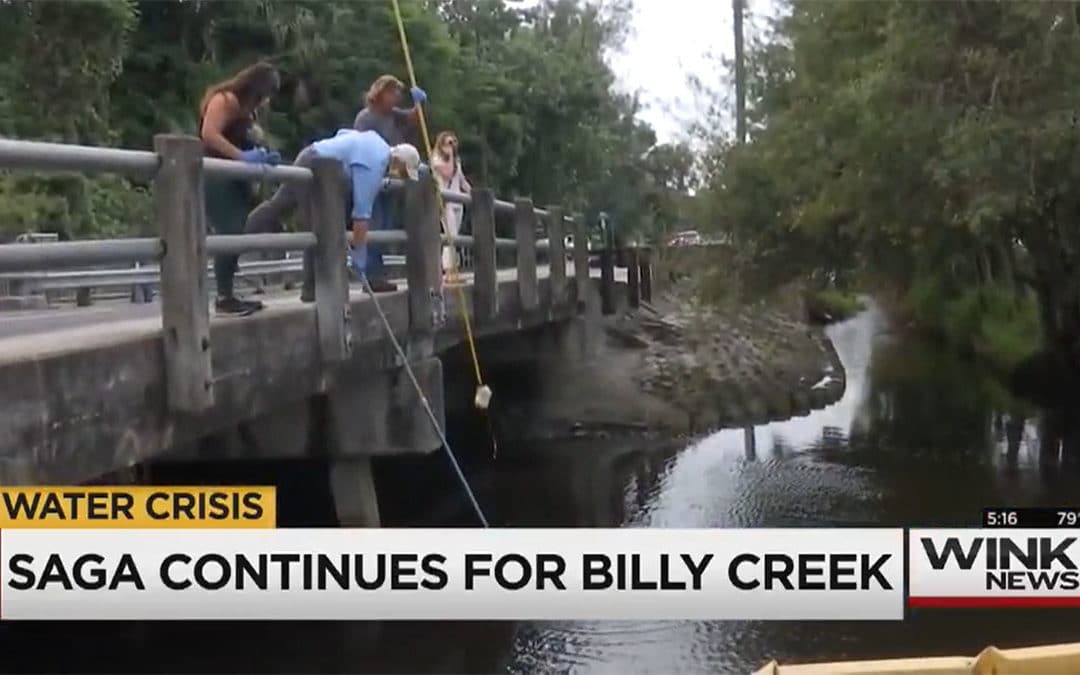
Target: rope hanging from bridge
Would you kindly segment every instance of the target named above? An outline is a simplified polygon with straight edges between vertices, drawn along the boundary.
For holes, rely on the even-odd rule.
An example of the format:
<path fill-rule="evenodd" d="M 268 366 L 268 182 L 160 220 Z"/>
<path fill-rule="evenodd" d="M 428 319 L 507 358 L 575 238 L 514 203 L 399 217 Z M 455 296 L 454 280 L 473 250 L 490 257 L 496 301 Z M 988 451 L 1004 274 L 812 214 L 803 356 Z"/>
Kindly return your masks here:
<path fill-rule="evenodd" d="M 406 354 L 396 337 L 390 324 L 365 274 L 360 274 L 360 281 L 371 299 L 389 338 L 415 390 L 423 408 L 437 435 L 464 490 L 470 501 L 476 516 L 484 528 L 488 528 L 489 524 L 467 479 L 423 390 L 410 365 Z"/>
<path fill-rule="evenodd" d="M 491 390 L 484 384 L 478 358 L 470 320 L 468 314 L 464 287 L 459 282 L 456 255 L 451 255 L 449 274 L 451 284 L 456 286 L 459 294 L 459 305 L 469 347 L 477 385 L 477 390 L 474 404 L 478 409 L 486 410 L 491 397 Z M 392 0 L 395 19 L 411 87 L 417 87 L 417 81 L 398 0 Z M 430 166 L 433 152 L 422 104 L 416 104 L 418 120 L 422 135 L 424 149 Z M 440 225 L 443 235 L 447 237 L 449 246 L 455 246 L 445 225 L 445 207 L 441 191 L 436 187 L 437 204 L 440 215 Z"/>

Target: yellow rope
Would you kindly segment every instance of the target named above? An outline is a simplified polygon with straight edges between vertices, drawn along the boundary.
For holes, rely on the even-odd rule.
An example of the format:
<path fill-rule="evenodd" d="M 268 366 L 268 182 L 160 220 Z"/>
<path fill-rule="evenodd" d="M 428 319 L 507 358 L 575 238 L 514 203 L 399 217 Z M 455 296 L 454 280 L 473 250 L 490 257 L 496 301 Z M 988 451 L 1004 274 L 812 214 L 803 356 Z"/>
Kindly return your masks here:
<path fill-rule="evenodd" d="M 459 304 L 469 347 L 478 388 L 484 386 L 466 303 L 466 298 L 463 285 L 458 282 L 456 248 L 453 241 L 447 241 L 452 251 L 450 258 L 450 282 L 458 288 Z M 392 0 L 396 22 L 411 86 L 416 87 L 417 83 L 398 0 Z M 422 104 L 417 103 L 416 108 L 424 146 L 430 166 L 434 149 L 432 148 Z M 449 233 L 445 226 L 444 217 L 445 209 L 441 192 L 436 186 L 436 194 L 442 232 L 449 238 Z"/>

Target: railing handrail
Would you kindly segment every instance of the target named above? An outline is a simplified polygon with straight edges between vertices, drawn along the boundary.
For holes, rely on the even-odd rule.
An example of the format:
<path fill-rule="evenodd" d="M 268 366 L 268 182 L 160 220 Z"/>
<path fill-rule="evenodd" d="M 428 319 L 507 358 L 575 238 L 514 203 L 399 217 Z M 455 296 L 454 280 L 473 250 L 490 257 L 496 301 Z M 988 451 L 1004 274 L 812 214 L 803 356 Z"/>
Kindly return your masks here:
<path fill-rule="evenodd" d="M 160 156 L 152 151 L 0 138 L 0 169 L 15 169 L 35 171 L 67 171 L 111 173 L 145 179 L 153 178 L 160 165 Z M 254 164 L 228 159 L 203 157 L 203 165 L 206 176 L 241 179 L 253 181 L 308 183 L 312 181 L 311 169 L 287 164 L 281 165 Z M 471 204 L 471 194 L 441 188 L 441 194 L 446 202 L 466 205 Z M 384 189 L 393 191 L 401 188 L 406 182 L 402 179 L 384 179 Z M 513 202 L 495 199 L 496 211 L 510 213 L 514 208 Z M 535 208 L 535 213 L 543 218 L 547 216 L 547 210 Z"/>

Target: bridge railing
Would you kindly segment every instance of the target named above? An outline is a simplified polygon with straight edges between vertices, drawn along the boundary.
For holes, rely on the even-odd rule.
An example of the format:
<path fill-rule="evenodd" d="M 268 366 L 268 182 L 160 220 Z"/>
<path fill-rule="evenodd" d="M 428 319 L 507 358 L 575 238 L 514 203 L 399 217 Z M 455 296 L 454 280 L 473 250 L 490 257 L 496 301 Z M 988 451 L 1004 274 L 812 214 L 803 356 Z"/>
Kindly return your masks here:
<path fill-rule="evenodd" d="M 0 273 L 108 264 L 158 263 L 167 392 L 170 410 L 183 413 L 199 413 L 213 405 L 208 281 L 206 271 L 208 257 L 259 252 L 309 251 L 315 278 L 315 310 L 320 352 L 324 365 L 332 366 L 348 358 L 352 350 L 345 228 L 346 197 L 339 164 L 331 158 L 316 158 L 311 169 L 293 166 L 268 166 L 204 157 L 200 139 L 178 135 L 159 135 L 154 138 L 154 152 L 0 139 L 0 169 L 119 174 L 152 182 L 153 209 L 159 236 L 33 244 L 0 244 Z M 575 243 L 589 240 L 583 219 L 565 219 L 561 207 L 536 208 L 530 199 L 498 200 L 489 189 L 477 188 L 470 195 L 442 190 L 444 201 L 470 205 L 473 235 L 453 237 L 453 244 L 472 249 L 472 312 L 478 324 L 493 319 L 498 312 L 497 249 L 514 250 L 520 306 L 527 313 L 539 306 L 537 248 L 548 248 L 552 298 L 562 298 L 567 285 L 564 234 L 570 228 Z M 404 243 L 411 335 L 431 335 L 437 330 L 435 304 L 442 291 L 441 245 L 450 241 L 442 236 L 433 176 L 427 171 L 416 181 L 387 180 L 384 190 L 404 190 L 404 231 L 369 232 L 369 243 Z M 298 183 L 306 187 L 300 209 L 307 231 L 265 234 L 207 235 L 203 188 L 207 178 L 230 178 L 254 181 Z M 573 256 L 579 306 L 589 279 L 587 246 L 574 246 Z M 496 213 L 513 214 L 514 238 L 496 238 Z M 537 246 L 537 224 L 541 217 L 546 223 L 547 245 Z M 614 262 L 609 251 L 603 277 Z"/>

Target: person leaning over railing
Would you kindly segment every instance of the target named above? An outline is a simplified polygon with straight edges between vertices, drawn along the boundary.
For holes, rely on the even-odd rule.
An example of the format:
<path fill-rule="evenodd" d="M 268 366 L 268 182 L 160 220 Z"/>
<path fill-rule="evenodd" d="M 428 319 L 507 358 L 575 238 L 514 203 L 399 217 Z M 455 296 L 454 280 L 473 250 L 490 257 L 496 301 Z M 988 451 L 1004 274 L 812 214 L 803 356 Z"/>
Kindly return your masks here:
<path fill-rule="evenodd" d="M 276 164 L 280 159 L 278 153 L 259 146 L 255 137 L 255 113 L 278 89 L 280 81 L 276 68 L 262 61 L 242 70 L 233 77 L 207 88 L 199 106 L 199 129 L 206 156 L 250 162 Z M 242 233 L 250 203 L 250 187 L 246 180 L 205 176 L 205 210 L 210 229 L 216 234 L 237 234 Z M 234 293 L 234 278 L 238 268 L 238 255 L 215 257 L 214 267 L 217 290 L 215 308 L 218 313 L 246 316 L 263 308 L 263 303 L 237 298 Z"/>
<path fill-rule="evenodd" d="M 393 75 L 382 75 L 371 84 L 365 96 L 365 107 L 355 116 L 353 128 L 358 131 L 375 131 L 390 147 L 410 141 L 406 135 L 414 131 L 418 120 L 419 108 L 427 99 L 426 93 L 417 86 L 409 90 L 415 106 L 408 109 L 398 108 L 406 86 Z M 395 212 L 401 205 L 400 195 L 382 193 L 377 196 L 371 226 L 371 230 L 386 230 L 393 229 L 397 220 Z M 394 285 L 385 280 L 381 246 L 371 245 L 368 252 L 367 272 L 370 281 L 385 290 L 394 290 Z"/>
<path fill-rule="evenodd" d="M 367 266 L 366 234 L 370 226 L 384 178 L 388 174 L 417 180 L 419 173 L 420 158 L 415 146 L 403 143 L 391 147 L 374 131 L 361 132 L 351 129 L 341 129 L 335 136 L 315 142 L 302 150 L 294 161 L 294 165 L 310 169 L 316 157 L 332 158 L 339 161 L 348 186 L 348 199 L 351 203 L 351 257 L 353 269 L 360 275 L 365 275 Z M 276 232 L 282 230 L 282 220 L 298 206 L 303 188 L 290 183 L 282 183 L 272 197 L 258 205 L 248 216 L 245 228 L 247 232 Z M 303 302 L 314 302 L 314 283 L 313 254 L 309 249 L 304 256 L 304 276 L 301 298 Z M 380 279 L 368 280 L 374 292 L 395 291 L 397 287 Z"/>

